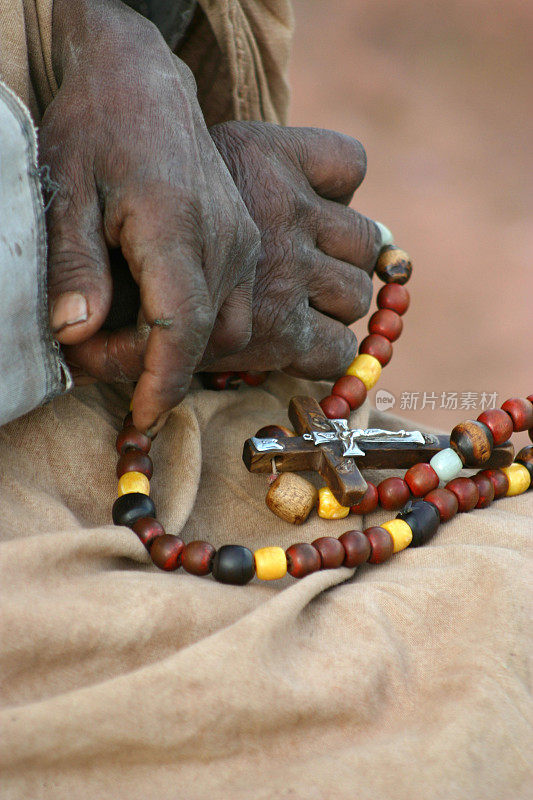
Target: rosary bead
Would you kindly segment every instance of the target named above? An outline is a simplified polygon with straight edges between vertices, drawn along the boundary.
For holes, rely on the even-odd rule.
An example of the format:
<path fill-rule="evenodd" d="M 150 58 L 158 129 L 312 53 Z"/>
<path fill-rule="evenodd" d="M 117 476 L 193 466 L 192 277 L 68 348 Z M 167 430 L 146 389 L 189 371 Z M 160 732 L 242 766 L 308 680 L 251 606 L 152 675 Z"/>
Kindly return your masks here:
<path fill-rule="evenodd" d="M 450 435 L 450 447 L 457 452 L 463 463 L 469 466 L 478 466 L 487 461 L 491 454 L 493 447 L 493 437 L 488 427 L 480 422 L 472 420 L 468 420 L 455 426 Z"/>
<path fill-rule="evenodd" d="M 254 558 L 253 554 L 248 548 L 238 545 L 223 545 L 216 553 L 213 561 L 212 570 L 213 577 L 219 582 L 227 584 L 238 585 L 243 585 L 249 582 L 253 578 L 255 573 Z"/>
<path fill-rule="evenodd" d="M 255 571 L 259 580 L 274 580 L 283 578 L 287 572 L 287 560 L 285 552 L 282 547 L 273 546 L 260 548 L 254 552 Z"/>
<path fill-rule="evenodd" d="M 382 367 L 386 366 L 390 362 L 393 352 L 392 343 L 384 336 L 376 333 L 372 333 L 366 337 L 361 343 L 359 349 L 359 353 L 367 354 L 373 356 L 378 359 Z"/>
<path fill-rule="evenodd" d="M 439 477 L 439 480 L 447 483 L 459 475 L 463 467 L 462 461 L 458 454 L 452 448 L 445 448 L 432 457 L 429 463 Z"/>
<path fill-rule="evenodd" d="M 526 431 L 533 426 L 533 404 L 528 398 L 513 398 L 506 401 L 500 408 L 505 411 L 511 416 L 513 423 L 513 430 L 516 432 Z"/>
<path fill-rule="evenodd" d="M 161 569 L 165 571 L 173 571 L 179 568 L 181 563 L 181 555 L 185 545 L 183 541 L 177 536 L 165 533 L 154 540 L 150 549 L 150 556 L 154 564 Z"/>
<path fill-rule="evenodd" d="M 318 498 L 318 491 L 314 485 L 296 473 L 286 472 L 280 474 L 271 485 L 266 496 L 266 503 L 269 509 L 279 517 L 293 524 L 301 524 L 307 519 Z"/>
<path fill-rule="evenodd" d="M 397 477 L 391 477 L 383 480 L 377 487 L 379 498 L 379 502 L 384 509 L 393 510 L 401 508 L 407 502 L 411 496 L 409 487 L 405 480 Z"/>
<path fill-rule="evenodd" d="M 238 372 L 238 377 L 242 379 L 246 384 L 253 387 L 261 385 L 265 382 L 268 376 L 268 372 L 247 371 L 249 372 Z"/>
<path fill-rule="evenodd" d="M 532 479 L 533 479 L 533 446 L 526 446 L 520 450 L 515 459 L 515 463 L 518 463 L 526 467 Z"/>
<path fill-rule="evenodd" d="M 356 410 L 363 404 L 367 396 L 367 391 L 364 383 L 357 377 L 353 375 L 344 375 L 336 381 L 331 390 L 331 394 L 341 397 L 348 402 L 351 410 Z"/>
<path fill-rule="evenodd" d="M 501 409 L 491 409 L 484 412 L 478 416 L 477 421 L 483 423 L 490 431 L 493 437 L 494 446 L 497 446 L 507 441 L 513 433 L 513 423 L 509 414 Z"/>
<path fill-rule="evenodd" d="M 479 473 L 471 477 L 474 483 L 475 483 L 479 493 L 479 498 L 475 508 L 485 508 L 489 506 L 494 499 L 495 492 L 493 482 L 485 475 Z"/>
<path fill-rule="evenodd" d="M 116 447 L 119 454 L 120 455 L 124 454 L 127 450 L 132 449 L 140 450 L 146 454 L 150 451 L 151 445 L 151 440 L 148 436 L 138 431 L 135 427 L 131 426 L 123 429 L 118 435 L 116 441 Z"/>
<path fill-rule="evenodd" d="M 379 496 L 377 488 L 373 483 L 367 481 L 367 489 L 364 495 L 360 501 L 350 509 L 352 513 L 362 515 L 368 514 L 372 512 L 377 508 L 379 501 Z"/>
<path fill-rule="evenodd" d="M 402 285 L 395 283 L 391 283 L 383 286 L 380 290 L 377 296 L 377 304 L 378 308 L 382 309 L 386 308 L 396 312 L 401 316 L 407 311 L 410 303 L 410 298 L 408 290 Z"/>
<path fill-rule="evenodd" d="M 118 482 L 118 496 L 120 497 L 126 494 L 133 493 L 150 494 L 150 483 L 147 477 L 142 472 L 131 471 L 133 472 L 128 472 L 121 476 Z"/>
<path fill-rule="evenodd" d="M 338 538 L 344 548 L 345 554 L 343 565 L 349 567 L 354 567 L 366 562 L 370 556 L 371 552 L 371 546 L 369 541 L 362 531 L 354 530 L 345 532 Z"/>
<path fill-rule="evenodd" d="M 387 560 L 392 556 L 394 549 L 394 545 L 393 540 L 390 534 L 385 528 L 378 526 L 373 526 L 363 531 L 369 542 L 371 547 L 371 553 L 368 559 L 369 563 L 377 564 L 382 563 Z"/>
<path fill-rule="evenodd" d="M 528 490 L 531 484 L 531 477 L 527 468 L 522 464 L 515 462 L 509 466 L 501 469 L 505 473 L 509 480 L 509 488 L 506 496 L 515 496 L 523 493 Z"/>
<path fill-rule="evenodd" d="M 407 253 L 394 245 L 390 245 L 382 248 L 376 263 L 375 272 L 382 281 L 387 284 L 395 283 L 404 285 L 409 279 L 412 272 L 412 265 L 409 257 Z"/>
<path fill-rule="evenodd" d="M 424 496 L 424 500 L 433 504 L 437 509 L 439 513 L 441 522 L 448 522 L 458 511 L 458 500 L 455 494 L 447 489 L 441 488 L 435 488 Z"/>
<path fill-rule="evenodd" d="M 339 503 L 329 488 L 330 487 L 322 487 L 318 493 L 319 498 L 318 509 L 318 514 L 321 518 L 328 519 L 340 519 L 346 517 L 350 511 L 350 507 L 344 507 Z"/>
<path fill-rule="evenodd" d="M 346 553 L 342 544 L 338 539 L 331 537 L 325 536 L 317 539 L 312 542 L 312 546 L 316 548 L 320 555 L 322 569 L 332 569 L 340 567 L 343 563 L 346 557 Z"/>
<path fill-rule="evenodd" d="M 112 510 L 112 518 L 115 525 L 123 525 L 131 528 L 136 521 L 142 517 L 150 517 L 154 518 L 157 516 L 155 506 L 152 500 L 148 495 L 141 493 L 129 493 L 121 496 L 114 502 Z"/>
<path fill-rule="evenodd" d="M 342 397 L 338 395 L 328 395 L 320 401 L 320 406 L 328 419 L 348 419 L 350 412 L 350 407 L 347 401 Z"/>
<path fill-rule="evenodd" d="M 403 322 L 400 316 L 396 312 L 389 309 L 378 309 L 370 318 L 368 325 L 368 330 L 370 334 L 378 334 L 383 336 L 391 342 L 396 341 L 401 334 L 403 327 Z"/>
<path fill-rule="evenodd" d="M 226 371 L 224 372 L 205 372 L 201 374 L 201 381 L 204 388 L 209 390 L 222 391 L 228 389 L 237 389 L 241 382 L 241 379 L 235 371 Z"/>
<path fill-rule="evenodd" d="M 363 383 L 367 391 L 371 389 L 378 382 L 382 369 L 380 362 L 373 356 L 366 354 L 359 354 L 354 360 L 347 370 L 345 375 L 352 375 L 360 379 Z"/>
<path fill-rule="evenodd" d="M 149 479 L 153 476 L 153 464 L 151 458 L 145 453 L 140 450 L 129 449 L 123 454 L 118 461 L 116 470 L 118 479 L 127 472 L 136 472 L 141 473 Z"/>
<path fill-rule="evenodd" d="M 267 425 L 258 430 L 255 435 L 255 438 L 275 438 L 294 437 L 295 434 L 290 430 L 284 426 L 280 425 Z"/>
<path fill-rule="evenodd" d="M 421 497 L 430 491 L 438 487 L 439 483 L 439 477 L 431 465 L 426 463 L 419 463 L 408 469 L 404 477 L 412 494 L 416 497 Z"/>
<path fill-rule="evenodd" d="M 321 558 L 317 549 L 308 543 L 298 543 L 290 546 L 286 551 L 287 569 L 292 577 L 299 579 L 321 569 Z"/>
<path fill-rule="evenodd" d="M 509 480 L 505 473 L 500 469 L 485 469 L 477 474 L 486 477 L 492 482 L 494 489 L 494 499 L 498 499 L 506 495 L 509 487 Z"/>
<path fill-rule="evenodd" d="M 204 576 L 210 573 L 212 569 L 212 565 L 216 550 L 210 543 L 200 540 L 189 542 L 185 547 L 181 555 L 181 564 L 188 573 L 199 576 Z"/>
<path fill-rule="evenodd" d="M 397 517 L 407 523 L 412 531 L 413 537 L 411 542 L 411 546 L 416 547 L 423 545 L 435 534 L 440 523 L 440 514 L 438 508 L 430 502 L 423 500 L 408 501 L 408 502 Z"/>
<path fill-rule="evenodd" d="M 459 477 L 447 483 L 445 488 L 453 493 L 456 497 L 458 501 L 458 508 L 459 512 L 467 512 L 474 509 L 479 499 L 479 492 L 477 486 L 470 478 L 463 477 Z"/>
<path fill-rule="evenodd" d="M 155 519 L 150 517 L 143 517 L 135 521 L 135 522 L 131 527 L 145 547 L 149 550 L 154 540 L 165 533 L 163 526 Z"/>
<path fill-rule="evenodd" d="M 413 533 L 408 523 L 402 519 L 396 518 L 396 519 L 383 523 L 381 527 L 387 530 L 391 535 L 393 542 L 393 552 L 396 553 L 406 548 L 411 544 L 413 537 Z"/>

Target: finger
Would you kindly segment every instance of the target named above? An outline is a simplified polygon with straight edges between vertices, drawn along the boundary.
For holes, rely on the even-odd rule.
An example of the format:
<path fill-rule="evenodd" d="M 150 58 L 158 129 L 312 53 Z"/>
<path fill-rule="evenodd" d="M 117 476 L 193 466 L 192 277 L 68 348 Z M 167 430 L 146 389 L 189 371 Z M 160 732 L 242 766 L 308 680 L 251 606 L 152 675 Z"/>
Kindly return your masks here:
<path fill-rule="evenodd" d="M 309 341 L 309 345 L 290 365 L 285 371 L 296 376 L 314 380 L 323 379 L 335 379 L 342 375 L 355 357 L 357 352 L 357 340 L 354 332 L 339 322 L 328 317 L 313 309 L 309 309 L 309 321 L 312 334 Z"/>
<path fill-rule="evenodd" d="M 236 287 L 227 297 L 219 311 L 207 346 L 202 358 L 202 366 L 207 366 L 215 361 L 242 351 L 249 343 L 252 333 L 252 305 L 253 281 Z"/>
<path fill-rule="evenodd" d="M 142 373 L 144 356 L 149 330 L 148 326 L 144 329 L 129 327 L 113 331 L 99 331 L 87 341 L 76 345 L 63 347 L 68 363 L 75 366 L 76 375 L 84 374 L 103 382 L 110 383 L 136 381 Z"/>
<path fill-rule="evenodd" d="M 341 322 L 346 326 L 367 315 L 372 297 L 372 280 L 366 272 L 345 262 L 330 257 L 315 249 L 311 257 L 308 288 L 310 305 L 315 309 Z"/>
<path fill-rule="evenodd" d="M 320 196 L 347 203 L 363 180 L 366 173 L 367 160 L 364 148 L 359 141 L 345 134 L 314 128 L 292 129 L 298 134 L 301 144 L 298 154 L 301 166 L 310 184 Z"/>
<path fill-rule="evenodd" d="M 316 242 L 318 248 L 328 255 L 356 266 L 371 274 L 373 270 L 382 245 L 382 232 L 374 221 L 351 208 L 328 200 L 323 200 L 320 204 L 316 230 L 317 238 Z"/>
<path fill-rule="evenodd" d="M 60 187 L 47 213 L 49 250 L 48 261 L 48 294 L 51 330 L 55 338 L 62 344 L 72 344 L 86 340 L 100 328 L 106 317 L 111 303 L 112 288 L 108 256 L 102 230 L 102 220 L 95 188 L 84 187 L 81 180 L 79 185 L 54 175 Z"/>

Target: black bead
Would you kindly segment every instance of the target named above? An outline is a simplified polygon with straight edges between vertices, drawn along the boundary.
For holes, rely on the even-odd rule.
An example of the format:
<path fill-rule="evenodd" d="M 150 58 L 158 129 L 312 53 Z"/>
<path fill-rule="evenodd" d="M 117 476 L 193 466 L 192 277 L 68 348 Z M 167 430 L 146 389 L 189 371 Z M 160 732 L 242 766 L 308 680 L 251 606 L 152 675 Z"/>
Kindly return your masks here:
<path fill-rule="evenodd" d="M 533 461 L 525 458 L 520 458 L 520 452 L 519 456 L 515 458 L 515 462 L 520 464 L 525 467 L 528 471 L 531 477 L 531 483 L 529 488 L 533 490 Z"/>
<path fill-rule="evenodd" d="M 216 553 L 213 561 L 212 570 L 212 575 L 218 582 L 236 585 L 243 585 L 249 582 L 253 577 L 255 573 L 254 555 L 248 548 L 238 545 L 223 545 Z"/>
<path fill-rule="evenodd" d="M 429 502 L 422 500 L 409 501 L 396 517 L 405 521 L 412 530 L 413 536 L 410 546 L 415 547 L 423 545 L 434 535 L 438 528 L 440 521 L 440 515 L 436 506 Z"/>
<path fill-rule="evenodd" d="M 130 528 L 139 518 L 146 517 L 156 518 L 156 512 L 155 506 L 151 498 L 143 493 L 126 493 L 120 497 L 114 502 L 112 510 L 112 517 L 115 525 L 123 525 Z"/>

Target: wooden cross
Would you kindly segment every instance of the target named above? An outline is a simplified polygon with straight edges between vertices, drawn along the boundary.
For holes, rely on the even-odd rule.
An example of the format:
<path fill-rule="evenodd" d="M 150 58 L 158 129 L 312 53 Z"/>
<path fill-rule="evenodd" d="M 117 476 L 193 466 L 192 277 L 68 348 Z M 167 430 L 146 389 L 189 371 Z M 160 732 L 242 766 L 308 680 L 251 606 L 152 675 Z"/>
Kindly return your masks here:
<path fill-rule="evenodd" d="M 359 471 L 359 466 L 372 469 L 390 468 L 407 468 L 419 462 L 428 462 L 439 451 L 449 446 L 449 437 L 424 433 L 400 431 L 393 432 L 377 429 L 351 430 L 345 420 L 331 420 L 326 417 L 315 398 L 299 396 L 291 399 L 288 412 L 289 418 L 298 436 L 266 439 L 250 438 L 244 443 L 243 460 L 248 470 L 254 472 L 315 471 L 319 473 L 338 501 L 345 506 L 354 505 L 362 498 L 368 485 Z M 509 465 L 515 456 L 512 443 L 506 443 L 494 449 L 484 468 L 496 468 Z"/>

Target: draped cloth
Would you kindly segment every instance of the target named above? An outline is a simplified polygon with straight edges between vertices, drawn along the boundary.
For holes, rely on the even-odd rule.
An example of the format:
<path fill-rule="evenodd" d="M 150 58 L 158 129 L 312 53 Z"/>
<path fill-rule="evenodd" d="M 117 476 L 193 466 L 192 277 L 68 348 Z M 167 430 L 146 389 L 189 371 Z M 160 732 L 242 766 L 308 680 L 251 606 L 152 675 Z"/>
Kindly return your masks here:
<path fill-rule="evenodd" d="M 530 797 L 529 663 L 531 492 L 452 519 L 425 547 L 403 551 L 382 565 L 320 572 L 303 579 L 231 587 L 183 573 L 160 573 L 132 531 L 111 525 L 110 512 L 116 493 L 114 441 L 130 399 L 124 388 L 90 387 L 74 391 L 0 429 L 0 560 L 2 570 L 0 760 L 5 800 L 146 800 L 227 800 L 393 799 L 496 800 Z M 248 473 L 241 460 L 242 442 L 266 423 L 288 424 L 286 407 L 292 394 L 324 395 L 329 387 L 272 374 L 264 386 L 217 393 L 194 386 L 153 443 L 152 495 L 163 525 L 186 540 L 207 539 L 216 546 L 236 542 L 251 547 L 290 544 L 386 521 L 390 512 L 326 522 L 314 514 L 299 528 L 274 517 L 265 506 L 266 478 Z M 195 71 L 205 115 L 210 122 L 230 117 L 284 119 L 286 111 L 285 71 L 291 16 L 282 0 L 202 0 L 203 15 L 196 16 L 182 54 Z M 50 3 L 2 0 L 2 70 L 5 79 L 31 108 L 37 121 L 55 91 L 50 65 Z M 410 427 L 407 423 L 369 410 L 367 404 L 350 419 L 353 426 Z"/>

